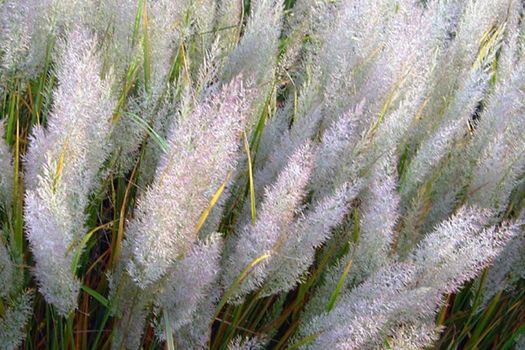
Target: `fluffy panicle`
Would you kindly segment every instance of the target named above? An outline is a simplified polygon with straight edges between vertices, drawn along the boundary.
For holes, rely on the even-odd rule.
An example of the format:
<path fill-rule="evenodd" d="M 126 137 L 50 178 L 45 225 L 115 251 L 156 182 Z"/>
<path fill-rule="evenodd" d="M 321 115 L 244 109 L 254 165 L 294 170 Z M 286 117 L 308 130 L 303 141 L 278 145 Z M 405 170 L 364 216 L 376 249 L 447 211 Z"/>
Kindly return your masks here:
<path fill-rule="evenodd" d="M 72 270 L 72 257 L 81 249 L 78 245 L 85 232 L 84 226 L 85 214 L 90 194 L 98 184 L 98 173 L 107 155 L 112 110 L 114 105 L 110 93 L 109 83 L 100 78 L 100 65 L 95 49 L 95 42 L 85 30 L 77 29 L 69 34 L 67 42 L 63 47 L 63 52 L 57 71 L 59 85 L 54 94 L 54 105 L 46 130 L 39 128 L 33 137 L 26 159 L 28 186 L 26 197 L 27 234 L 37 263 L 35 274 L 46 300 L 55 305 L 61 314 L 66 314 L 75 308 L 78 285 Z"/>
<path fill-rule="evenodd" d="M 214 313 L 215 313 L 217 304 L 220 298 L 220 289 L 218 285 L 214 285 L 209 294 L 205 299 L 200 302 L 195 313 L 191 323 L 184 326 L 179 330 L 178 334 L 177 345 L 181 348 L 204 350 L 208 348 L 207 344 L 208 344 L 211 334 L 210 322 L 212 321 Z"/>
<path fill-rule="evenodd" d="M 151 52 L 149 52 L 151 62 L 146 62 L 146 64 L 151 64 L 151 82 L 145 82 L 146 86 L 151 83 L 152 91 L 158 93 L 163 86 L 171 68 L 173 60 L 175 56 L 177 47 L 181 44 L 185 36 L 189 34 L 189 24 L 185 18 L 190 12 L 190 1 L 178 1 L 176 2 L 165 0 L 156 1 L 148 2 L 148 34 L 149 38 L 147 39 L 151 46 Z"/>
<path fill-rule="evenodd" d="M 276 177 L 285 165 L 287 160 L 298 147 L 305 142 L 310 141 L 314 138 L 318 130 L 319 124 L 322 117 L 319 106 L 315 102 L 315 92 L 311 86 L 313 83 L 304 88 L 298 102 L 298 111 L 289 130 L 285 129 L 275 143 L 269 147 L 268 158 L 266 162 L 260 165 L 260 170 L 255 174 L 254 181 L 255 188 L 264 188 L 270 184 Z"/>
<path fill-rule="evenodd" d="M 354 74 L 354 69 L 361 63 L 369 63 L 374 51 L 379 49 L 382 43 L 383 33 L 394 13 L 385 2 L 379 1 L 370 2 L 360 0 L 356 1 L 344 1 L 339 4 L 337 16 L 325 34 L 324 45 L 319 61 L 323 72 L 326 72 L 326 95 L 329 101 L 328 108 L 330 112 L 330 117 L 336 117 L 348 108 L 348 98 L 351 91 L 344 92 L 352 84 L 359 84 L 359 80 L 351 83 L 346 78 Z"/>
<path fill-rule="evenodd" d="M 399 196 L 397 192 L 397 178 L 392 157 L 387 157 L 378 161 L 373 167 L 371 176 L 364 191 L 361 207 L 361 213 L 359 239 L 358 243 L 333 266 L 326 274 L 324 283 L 316 292 L 313 300 L 307 307 L 307 318 L 323 309 L 338 284 L 347 263 L 352 261 L 352 268 L 345 281 L 347 285 L 354 285 L 361 282 L 386 264 L 390 262 L 389 253 L 391 243 L 394 236 L 394 228 L 398 219 Z"/>
<path fill-rule="evenodd" d="M 508 225 L 505 229 L 510 231 L 513 237 L 507 243 L 495 260 L 493 265 L 489 271 L 484 288 L 485 290 L 484 297 L 485 303 L 497 293 L 500 291 L 514 288 L 514 283 L 525 277 L 525 232 L 523 229 L 523 222 L 518 222 Z"/>
<path fill-rule="evenodd" d="M 4 70 L 10 73 L 16 72 L 26 78 L 31 78 L 40 73 L 44 65 L 45 60 L 49 57 L 53 42 L 59 35 L 63 34 L 65 29 L 81 24 L 92 24 L 91 20 L 95 19 L 94 12 L 97 3 L 93 0 L 83 1 L 45 0 L 41 1 L 25 0 L 8 0 L 1 4 L 0 29 L 0 45 L 1 65 Z"/>
<path fill-rule="evenodd" d="M 128 239 L 131 243 L 132 257 L 128 267 L 131 277 L 143 288 L 164 276 L 170 264 L 186 253 L 197 237 L 196 225 L 203 210 L 207 206 L 215 192 L 234 169 L 241 136 L 247 119 L 253 90 L 245 88 L 241 77 L 237 77 L 231 83 L 224 85 L 220 91 L 198 105 L 188 117 L 177 122 L 171 131 L 168 140 L 169 149 L 167 153 L 162 155 L 152 186 L 145 192 L 138 205 L 135 217 L 128 225 Z"/>
<path fill-rule="evenodd" d="M 281 140 L 284 134 L 289 131 L 290 123 L 290 119 L 292 118 L 294 107 L 294 101 L 291 99 L 287 99 L 284 104 L 266 123 L 257 154 L 255 165 L 256 171 L 260 169 L 269 159 L 270 155 L 276 150 L 276 146 Z"/>
<path fill-rule="evenodd" d="M 303 213 L 290 228 L 285 241 L 276 255 L 269 263 L 267 268 L 268 276 L 262 288 L 261 296 L 272 295 L 281 292 L 286 292 L 294 288 L 314 261 L 316 249 L 320 247 L 327 239 L 334 228 L 341 223 L 348 209 L 349 203 L 358 195 L 360 184 L 351 185 L 345 184 L 331 195 L 315 204 L 311 209 Z"/>
<path fill-rule="evenodd" d="M 360 133 L 368 129 L 370 125 L 379 121 L 410 91 L 415 82 L 426 79 L 436 52 L 442 44 L 445 30 L 445 23 L 440 22 L 439 12 L 434 5 L 427 9 L 414 1 L 397 1 L 395 10 L 386 2 L 347 1 L 340 4 L 340 17 L 326 37 L 326 45 L 320 64 L 324 67 L 326 86 L 324 94 L 326 119 L 329 123 L 353 105 L 364 98 L 368 100 L 367 112 L 357 121 L 356 126 Z M 374 20 L 364 20 L 368 18 L 382 18 L 379 23 Z M 425 88 L 420 88 L 418 93 L 424 92 Z"/>
<path fill-rule="evenodd" d="M 233 50 L 228 57 L 224 66 L 222 77 L 222 81 L 228 81 L 233 77 L 239 74 L 243 74 L 248 79 L 255 79 L 258 89 L 258 94 L 253 102 L 257 109 L 261 109 L 271 90 L 274 73 L 283 13 L 283 0 L 259 0 L 251 3 L 250 9 L 250 14 L 242 37 L 239 43 Z M 255 113 L 247 124 L 250 130 L 257 121 Z"/>
<path fill-rule="evenodd" d="M 24 328 L 32 314 L 32 303 L 33 295 L 29 292 L 22 292 L 14 298 L 3 314 L 0 318 L 0 344 L 2 344 L 2 349 L 9 350 L 15 350 L 19 348 L 22 342 L 26 338 L 26 333 Z"/>
<path fill-rule="evenodd" d="M 523 99 L 525 83 L 525 68 L 520 68 L 516 70 L 507 78 L 498 78 L 495 90 L 491 96 L 486 100 L 483 112 L 476 124 L 476 130 L 472 145 L 469 146 L 469 155 L 473 158 L 478 157 L 480 152 L 496 137 L 500 134 L 507 133 L 513 124 L 519 123 L 519 119 L 513 120 L 520 117 L 519 115 L 524 106 Z"/>
<path fill-rule="evenodd" d="M 525 142 L 521 136 L 525 118 L 523 114 L 523 94 L 525 74 L 524 69 L 520 69 L 507 80 L 503 80 L 498 86 L 494 95 L 489 101 L 486 111 L 481 116 L 476 132 L 476 136 L 468 150 L 471 161 L 476 163 L 472 175 L 472 180 L 469 191 L 471 195 L 469 201 L 478 206 L 485 208 L 495 208 L 498 213 L 505 210 L 510 195 L 525 167 Z"/>
<path fill-rule="evenodd" d="M 140 38 L 140 33 L 135 33 L 136 37 L 135 43 L 133 40 L 135 19 L 139 8 L 139 3 L 134 0 L 115 0 L 113 1 L 102 1 L 98 2 L 98 12 L 94 19 L 95 25 L 99 32 L 104 32 L 107 34 L 103 36 L 104 45 L 107 45 L 108 49 L 105 53 L 106 60 L 112 62 L 112 66 L 118 82 L 124 75 L 133 59 L 138 60 L 138 55 Z M 109 25 L 112 29 L 111 35 L 106 31 Z"/>
<path fill-rule="evenodd" d="M 443 143 L 453 128 L 457 127 L 457 123 L 451 122 L 450 118 L 457 120 L 470 117 L 477 107 L 476 94 L 480 94 L 478 81 L 483 82 L 475 75 L 490 73 L 490 66 L 494 60 L 502 38 L 501 27 L 505 18 L 508 4 L 508 0 L 498 1 L 483 1 L 472 2 L 457 1 L 443 2 L 434 2 L 441 19 L 436 23 L 445 23 L 445 39 L 441 48 L 437 53 L 436 61 L 431 64 L 435 67 L 446 66 L 448 69 L 435 69 L 430 81 L 431 94 L 425 104 L 422 118 L 418 123 L 418 127 L 409 135 L 416 148 L 433 134 L 440 148 L 446 147 L 447 142 Z M 423 168 L 428 170 L 428 160 L 443 158 L 429 155 L 428 151 L 421 154 L 428 156 Z M 478 22 L 480 18 L 484 18 L 488 22 Z M 445 119 L 441 118 L 445 110 Z M 484 97 L 482 92 L 479 98 Z M 452 129 L 447 131 L 447 126 Z"/>
<path fill-rule="evenodd" d="M 1 41 L 1 54 L 2 68 L 9 71 L 15 69 L 19 65 L 20 57 L 27 51 L 31 41 L 31 34 L 29 31 L 33 29 L 38 19 L 34 18 L 40 15 L 42 11 L 29 11 L 29 7 L 30 1 L 10 1 L 8 0 L 0 4 L 2 14 L 0 23 L 1 27 L 0 33 Z"/>
<path fill-rule="evenodd" d="M 498 135 L 488 146 L 481 156 L 479 164 L 474 172 L 474 180 L 471 186 L 472 195 L 470 198 L 470 202 L 483 208 L 493 208 L 499 213 L 503 212 L 507 207 L 508 202 L 511 192 L 515 188 L 520 176 L 525 169 L 525 142 L 521 137 L 522 130 L 517 129 L 509 129 L 509 131 L 503 135 Z"/>
<path fill-rule="evenodd" d="M 164 315 L 167 313 L 170 317 L 171 326 L 175 335 L 181 326 L 188 325 L 194 320 L 194 316 L 199 304 L 206 298 L 209 297 L 210 289 L 218 274 L 219 266 L 219 260 L 222 244 L 222 238 L 218 235 L 212 235 L 204 242 L 199 242 L 195 244 L 187 255 L 179 262 L 175 266 L 169 274 L 167 283 L 156 303 L 161 309 Z"/>
<path fill-rule="evenodd" d="M 277 0 L 259 0 L 251 3 L 251 11 L 245 31 L 242 38 L 229 57 L 225 67 L 224 76 L 225 81 L 241 73 L 248 77 L 255 77 L 258 84 L 265 84 L 269 82 L 272 76 L 273 69 L 281 26 L 283 6 L 281 1 Z"/>
<path fill-rule="evenodd" d="M 504 41 L 501 48 L 499 62 L 498 61 L 499 69 L 498 75 L 503 79 L 507 79 L 511 77 L 516 68 L 520 66 L 521 57 L 520 46 L 520 37 L 521 15 L 524 8 L 524 4 L 516 1 L 517 2 L 512 1 L 509 5 L 508 10 L 508 15 L 506 24 Z"/>
<path fill-rule="evenodd" d="M 134 350 L 140 349 L 141 342 L 148 313 L 148 308 L 155 291 L 145 291 L 136 286 L 130 279 L 125 280 L 119 280 L 119 284 L 116 288 L 119 297 L 117 307 L 113 310 L 114 314 L 118 319 L 113 333 L 112 344 L 112 349 L 117 350 L 125 349 Z"/>
<path fill-rule="evenodd" d="M 260 188 L 264 188 L 275 178 L 297 146 L 306 141 L 312 139 L 316 136 L 322 116 L 319 106 L 318 90 L 319 86 L 314 77 L 310 77 L 303 85 L 300 90 L 300 94 L 298 98 L 288 98 L 285 102 L 283 107 L 279 109 L 273 117 L 266 123 L 261 141 L 257 154 L 256 172 L 254 181 L 256 186 Z"/>
<path fill-rule="evenodd" d="M 433 201 L 432 208 L 428 216 L 425 232 L 430 231 L 430 227 L 436 223 L 447 218 L 465 197 L 471 204 L 487 208 L 493 205 L 499 211 L 504 209 L 520 168 L 519 150 L 523 147 L 523 142 L 511 135 L 519 129 L 523 104 L 522 100 L 524 77 L 523 71 L 521 67 L 508 78 L 499 77 L 493 93 L 483 101 L 483 107 L 478 118 L 472 119 L 472 137 L 457 145 L 452 151 L 451 156 L 454 160 L 445 164 L 437 180 L 432 183 Z M 496 150 L 501 153 L 495 155 Z"/>
<path fill-rule="evenodd" d="M 25 185 L 28 190 L 34 190 L 38 188 L 43 167 L 46 162 L 46 152 L 40 152 L 37 150 L 46 150 L 50 147 L 48 137 L 45 128 L 41 125 L 36 124 L 33 128 L 28 138 L 30 146 L 25 156 L 25 162 L 29 165 L 24 169 L 25 173 Z"/>
<path fill-rule="evenodd" d="M 300 106 L 298 114 L 290 128 L 280 125 L 275 125 L 270 129 L 284 129 L 280 135 L 276 135 L 274 139 L 271 135 L 265 140 L 267 149 L 260 153 L 267 158 L 259 162 L 258 167 L 254 175 L 254 187 L 258 189 L 264 189 L 272 183 L 285 166 L 288 159 L 300 145 L 313 140 L 318 130 L 320 120 L 322 118 L 320 109 L 318 105 L 308 106 L 304 106 L 310 103 L 313 97 L 306 88 L 305 95 L 301 96 L 299 103 Z M 249 218 L 250 202 L 246 201 L 242 215 L 243 218 Z M 262 191 L 256 193 L 256 201 L 260 200 L 262 196 Z M 284 124 L 284 121 L 275 120 L 274 124 Z M 267 144 L 272 138 L 275 144 Z M 270 132 L 278 132 L 278 130 L 270 130 Z M 241 224 L 246 223 L 241 220 Z"/>
<path fill-rule="evenodd" d="M 217 29 L 222 30 L 220 44 L 227 50 L 231 50 L 236 45 L 239 38 L 239 31 L 241 23 L 240 23 L 242 16 L 242 5 L 239 1 L 233 0 L 218 0 L 217 19 Z"/>
<path fill-rule="evenodd" d="M 287 46 L 290 48 L 285 51 L 280 64 L 282 69 L 292 73 L 301 79 L 302 72 L 298 68 L 314 66 L 320 66 L 316 63 L 323 61 L 318 58 L 323 52 L 322 47 L 326 34 L 333 24 L 336 18 L 339 4 L 312 0 L 300 0 L 295 2 L 294 6 L 294 10 L 291 16 L 286 16 L 283 31 L 289 40 Z"/>
<path fill-rule="evenodd" d="M 32 312 L 32 293 L 28 291 L 23 291 L 23 271 L 16 266 L 11 255 L 3 241 L 3 232 L 0 231 L 0 303 L 2 306 L 2 313 L 0 316 L 0 343 L 3 349 L 12 350 L 18 349 L 22 341 L 26 336 L 24 329 Z"/>
<path fill-rule="evenodd" d="M 272 259 L 274 254 L 278 254 L 287 237 L 290 225 L 298 212 L 305 194 L 305 189 L 313 166 L 314 152 L 313 146 L 307 143 L 297 149 L 290 158 L 286 167 L 282 170 L 274 184 L 266 188 L 263 202 L 257 212 L 257 219 L 254 224 L 248 223 L 237 235 L 233 250 L 228 257 L 224 269 L 223 284 L 227 287 L 231 285 L 242 272 L 261 257 L 266 257 L 266 261 L 257 264 L 236 290 L 232 299 L 239 301 L 248 293 L 259 287 L 268 275 L 267 260 Z"/>
<path fill-rule="evenodd" d="M 326 348 L 357 349 L 369 344 L 381 344 L 383 337 L 382 332 L 398 322 L 409 324 L 416 322 L 416 326 L 421 325 L 420 319 L 431 319 L 437 310 L 440 294 L 455 292 L 460 285 L 472 278 L 496 257 L 512 233 L 506 228 L 497 229 L 493 227 L 486 227 L 491 214 L 475 208 L 462 208 L 455 216 L 443 223 L 432 233 L 422 241 L 407 263 L 396 263 L 381 269 L 356 288 L 342 295 L 332 311 L 316 316 L 311 317 L 309 322 L 304 322 L 299 335 L 318 335 L 310 348 Z M 418 341 L 432 340 L 432 336 L 426 335 Z"/>
<path fill-rule="evenodd" d="M 465 282 L 476 276 L 482 269 L 486 267 L 495 259 L 511 236 L 513 232 L 506 227 L 499 228 L 486 226 L 490 223 L 491 213 L 482 209 L 470 207 L 462 207 L 458 212 L 448 220 L 442 223 L 421 242 L 410 258 L 416 265 L 418 269 L 418 284 L 438 289 L 441 292 L 453 293 Z"/>
<path fill-rule="evenodd" d="M 356 91 L 349 101 L 356 102 L 366 98 L 368 102 L 368 112 L 358 121 L 360 131 L 367 129 L 373 123 L 390 109 L 403 94 L 407 85 L 422 69 L 420 65 L 427 58 L 419 52 L 428 52 L 434 50 L 436 45 L 430 26 L 432 20 L 431 11 L 423 12 L 423 8 L 414 1 L 400 1 L 398 11 L 387 20 L 388 24 L 381 36 L 380 40 L 371 57 L 367 57 L 367 67 L 359 73 L 359 64 L 352 73 L 358 82 L 354 87 Z"/>
<path fill-rule="evenodd" d="M 457 36 L 454 43 L 458 58 L 458 66 L 465 67 L 472 63 L 473 58 L 478 54 L 479 44 L 483 39 L 484 36 L 488 33 L 492 26 L 504 23 L 508 14 L 510 1 L 506 0 L 482 0 L 478 1 L 470 1 L 465 3 L 463 15 L 458 25 Z"/>
<path fill-rule="evenodd" d="M 408 287 L 412 282 L 415 275 L 415 270 L 414 266 L 403 264 L 398 264 L 380 271 L 355 290 L 342 296 L 337 305 L 331 312 L 319 315 L 303 326 L 301 335 L 318 335 L 308 348 L 312 349 L 325 348 L 348 349 L 359 349 L 367 343 L 380 336 L 381 331 L 385 329 L 408 303 L 413 303 L 417 293 L 407 291 Z"/>
<path fill-rule="evenodd" d="M 474 69 L 470 77 L 458 93 L 445 115 L 441 124 L 438 128 L 421 146 L 416 155 L 410 164 L 405 175 L 406 180 L 403 184 L 403 193 L 411 193 L 420 184 L 426 180 L 439 163 L 449 152 L 455 141 L 467 131 L 467 122 L 471 117 L 484 94 L 491 74 L 481 69 Z"/>
<path fill-rule="evenodd" d="M 349 280 L 353 280 L 354 283 L 359 283 L 367 277 L 389 262 L 389 250 L 394 237 L 394 231 L 398 218 L 398 212 L 400 199 L 397 190 L 397 173 L 395 167 L 395 158 L 391 156 L 377 162 L 373 167 L 371 177 L 363 197 L 360 211 L 359 236 L 352 269 Z"/>
<path fill-rule="evenodd" d="M 364 105 L 364 100 L 362 103 L 351 109 L 342 115 L 335 121 L 330 126 L 323 134 L 316 159 L 316 162 L 310 186 L 317 197 L 324 195 L 333 190 L 335 178 L 340 166 L 340 160 L 351 151 L 358 139 L 356 128 L 356 120 L 362 116 Z"/>
<path fill-rule="evenodd" d="M 140 154 L 141 146 L 147 134 L 147 130 L 144 124 L 140 122 L 149 114 L 145 113 L 150 102 L 144 102 L 141 100 L 130 98 L 126 112 L 122 113 L 114 125 L 111 137 L 111 143 L 113 151 L 118 158 L 118 162 L 116 172 L 119 174 L 125 174 L 133 169 Z"/>
<path fill-rule="evenodd" d="M 403 138 L 412 135 L 411 131 L 417 127 L 418 120 L 424 112 L 432 91 L 436 84 L 435 76 L 439 71 L 435 66 L 446 51 L 447 35 L 453 31 L 453 18 L 459 14 L 460 9 L 457 1 L 434 1 L 426 5 L 427 9 L 417 17 L 417 23 L 411 23 L 408 30 L 404 30 L 404 21 L 412 22 L 410 12 L 404 13 L 401 22 L 397 24 L 388 43 L 389 52 L 385 57 L 388 61 L 393 54 L 397 58 L 397 47 L 400 42 L 403 47 L 403 53 L 398 62 L 398 75 L 389 92 L 393 94 L 384 101 L 382 113 L 384 117 L 377 129 L 377 133 L 370 154 L 371 159 L 376 158 L 386 150 L 394 149 L 403 144 Z M 414 6 L 410 3 L 403 6 Z"/>

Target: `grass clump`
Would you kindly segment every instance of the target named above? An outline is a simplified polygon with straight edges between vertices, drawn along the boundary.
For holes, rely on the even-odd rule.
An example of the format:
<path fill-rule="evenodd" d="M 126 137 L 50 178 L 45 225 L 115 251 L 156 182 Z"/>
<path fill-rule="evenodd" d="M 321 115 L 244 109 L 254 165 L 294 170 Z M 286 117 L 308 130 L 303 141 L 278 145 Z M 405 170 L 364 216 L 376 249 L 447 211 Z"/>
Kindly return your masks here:
<path fill-rule="evenodd" d="M 0 349 L 448 349 L 518 349 L 525 338 L 525 233 L 525 118 L 524 3 L 516 0 L 377 0 L 310 1 L 164 0 L 5 0 L 0 2 L 0 226 Z"/>

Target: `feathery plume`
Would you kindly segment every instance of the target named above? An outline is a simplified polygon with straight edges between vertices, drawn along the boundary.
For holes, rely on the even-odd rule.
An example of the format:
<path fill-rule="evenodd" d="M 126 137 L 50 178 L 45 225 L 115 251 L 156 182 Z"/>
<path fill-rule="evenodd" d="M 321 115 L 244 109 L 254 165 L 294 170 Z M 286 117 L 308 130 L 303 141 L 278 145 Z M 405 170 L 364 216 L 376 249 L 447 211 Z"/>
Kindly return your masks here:
<path fill-rule="evenodd" d="M 100 77 L 100 62 L 95 50 L 96 42 L 86 30 L 74 29 L 68 36 L 67 42 L 63 44 L 63 52 L 57 71 L 59 85 L 54 94 L 54 106 L 45 131 L 39 127 L 34 135 L 25 160 L 27 169 L 28 185 L 25 208 L 28 238 L 36 261 L 35 276 L 39 283 L 40 289 L 48 302 L 56 306 L 60 313 L 64 315 L 75 309 L 79 284 L 74 276 L 75 272 L 72 265 L 73 258 L 82 248 L 79 243 L 86 232 L 84 228 L 85 212 L 89 202 L 89 196 L 98 184 L 98 173 L 108 153 L 108 142 L 111 125 L 111 116 L 114 104 L 110 91 L 110 83 Z"/>
<path fill-rule="evenodd" d="M 432 318 L 437 311 L 441 294 L 454 292 L 465 282 L 472 278 L 495 258 L 501 250 L 503 245 L 511 236 L 511 231 L 488 226 L 490 213 L 478 209 L 465 207 L 449 220 L 442 223 L 422 241 L 406 263 L 399 262 L 385 266 L 356 288 L 343 294 L 334 309 L 311 318 L 303 323 L 299 336 L 318 335 L 308 348 L 331 348 L 357 349 L 368 344 L 378 344 L 383 341 L 384 331 L 398 322 L 420 324 L 420 320 Z"/>
<path fill-rule="evenodd" d="M 511 231 L 512 238 L 506 244 L 499 255 L 495 259 L 493 266 L 489 269 L 485 285 L 483 298 L 486 304 L 498 291 L 507 290 L 513 288 L 516 282 L 525 277 L 525 232 L 520 221 L 508 225 L 505 229 Z"/>
<path fill-rule="evenodd" d="M 341 165 L 341 160 L 347 154 L 351 152 L 358 139 L 356 127 L 356 120 L 362 116 L 365 101 L 362 101 L 359 105 L 343 114 L 335 121 L 331 124 L 327 130 L 323 133 L 317 156 L 310 186 L 315 193 L 316 198 L 322 196 L 333 190 L 338 172 Z"/>
<path fill-rule="evenodd" d="M 218 0 L 217 19 L 217 30 L 222 31 L 220 43 L 224 48 L 226 50 L 230 50 L 235 47 L 239 39 L 240 33 L 242 13 L 242 3 L 235 0 Z"/>
<path fill-rule="evenodd" d="M 225 65 L 223 75 L 223 81 L 227 81 L 241 73 L 248 78 L 255 77 L 257 84 L 263 85 L 268 85 L 274 71 L 276 53 L 278 48 L 278 38 L 281 30 L 281 26 L 283 7 L 282 1 L 278 0 L 259 0 L 251 3 L 251 9 L 246 28 L 240 42 L 231 53 Z"/>
<path fill-rule="evenodd" d="M 265 195 L 255 224 L 247 223 L 235 239 L 233 251 L 229 254 L 224 268 L 223 283 L 226 287 L 230 286 L 246 267 L 259 257 L 267 254 L 271 257 L 274 253 L 278 251 L 286 239 L 287 232 L 297 213 L 305 194 L 305 189 L 312 169 L 314 157 L 313 148 L 309 143 L 305 144 L 298 148 L 290 158 L 286 167 L 282 170 L 274 184 L 265 189 Z M 267 262 L 263 262 L 252 269 L 249 274 L 235 290 L 232 300 L 240 301 L 245 295 L 259 287 L 268 275 Z"/>
<path fill-rule="evenodd" d="M 443 118 L 443 120 L 437 130 L 422 144 L 415 157 L 411 161 L 405 175 L 405 180 L 402 185 L 402 190 L 403 194 L 413 193 L 416 187 L 427 179 L 431 173 L 443 158 L 449 153 L 452 146 L 456 140 L 466 132 L 468 122 L 485 93 L 490 77 L 490 72 L 478 69 L 474 69 L 469 78 L 457 94 L 454 100 Z"/>
<path fill-rule="evenodd" d="M 483 209 L 471 207 L 462 207 L 457 213 L 448 220 L 442 223 L 431 233 L 424 238 L 412 254 L 410 258 L 418 268 L 418 284 L 424 286 L 435 288 L 442 293 L 453 293 L 465 282 L 476 276 L 481 270 L 489 265 L 498 255 L 507 241 L 512 237 L 512 231 L 505 228 L 488 227 L 491 217 L 491 212 Z"/>
<path fill-rule="evenodd" d="M 273 86 L 274 73 L 275 69 L 283 14 L 283 0 L 259 0 L 250 3 L 250 15 L 239 43 L 228 56 L 225 62 L 220 80 L 222 82 L 228 81 L 239 74 L 243 74 L 246 79 L 253 79 L 259 92 L 253 101 L 254 110 L 258 112 L 262 112 L 263 105 L 270 96 Z M 252 115 L 247 122 L 247 129 L 251 130 L 256 123 L 259 113 Z"/>
<path fill-rule="evenodd" d="M 260 296 L 267 296 L 292 290 L 301 280 L 306 271 L 314 263 L 316 248 L 320 247 L 327 239 L 334 228 L 342 222 L 348 210 L 349 204 L 358 194 L 361 187 L 359 184 L 345 184 L 331 195 L 316 204 L 309 210 L 301 214 L 299 218 L 290 226 L 289 233 L 281 247 L 272 260 L 268 263 L 267 272 L 268 277 L 264 283 Z"/>
<path fill-rule="evenodd" d="M 407 288 L 415 276 L 414 266 L 407 264 L 398 264 L 379 271 L 366 282 L 352 291 L 344 295 L 333 310 L 329 313 L 317 315 L 309 322 L 302 327 L 300 335 L 304 336 L 318 334 L 313 343 L 305 348 L 313 349 L 322 348 L 357 349 L 376 338 L 401 309 L 407 306 L 409 299 L 412 304 L 416 295 L 408 292 Z"/>
<path fill-rule="evenodd" d="M 171 326 L 174 333 L 176 334 L 179 328 L 192 322 L 199 303 L 209 296 L 210 290 L 218 274 L 219 266 L 219 260 L 222 244 L 222 238 L 218 235 L 211 235 L 205 242 L 197 242 L 186 256 L 179 262 L 175 266 L 169 273 L 168 280 L 156 302 L 162 313 L 168 313 L 170 317 Z"/>
<path fill-rule="evenodd" d="M 169 151 L 162 155 L 152 186 L 146 191 L 140 201 L 133 220 L 129 223 L 127 239 L 131 246 L 131 260 L 128 265 L 129 274 L 142 289 L 165 276 L 169 266 L 186 253 L 198 237 L 196 227 L 199 217 L 210 201 L 214 193 L 235 167 L 240 138 L 246 122 L 253 90 L 245 88 L 241 77 L 237 77 L 230 83 L 223 86 L 221 90 L 196 106 L 192 114 L 174 124 L 168 139 Z"/>
<path fill-rule="evenodd" d="M 0 344 L 2 344 L 2 348 L 6 350 L 17 350 L 26 336 L 26 333 L 24 328 L 32 314 L 32 294 L 29 292 L 23 292 L 14 298 L 5 312 L 0 318 Z"/>
<path fill-rule="evenodd" d="M 395 235 L 394 229 L 397 224 L 400 198 L 397 192 L 397 173 L 393 156 L 388 156 L 374 164 L 368 186 L 363 195 L 360 211 L 359 236 L 352 268 L 348 281 L 358 284 L 383 266 L 389 263 L 390 247 Z"/>
<path fill-rule="evenodd" d="M 32 78 L 41 72 L 54 40 L 64 33 L 78 25 L 86 25 L 93 24 L 90 20 L 95 19 L 94 10 L 97 1 L 89 0 L 85 1 L 46 0 L 39 1 L 27 0 L 7 0 L 0 5 L 0 62 L 2 68 L 9 73 L 15 72 L 25 78 Z"/>

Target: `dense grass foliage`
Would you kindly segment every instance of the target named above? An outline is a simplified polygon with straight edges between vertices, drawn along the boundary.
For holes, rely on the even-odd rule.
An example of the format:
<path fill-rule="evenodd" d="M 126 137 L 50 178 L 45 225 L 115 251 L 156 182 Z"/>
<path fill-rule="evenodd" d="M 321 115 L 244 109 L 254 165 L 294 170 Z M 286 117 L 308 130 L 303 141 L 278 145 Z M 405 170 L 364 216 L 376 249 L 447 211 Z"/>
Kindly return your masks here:
<path fill-rule="evenodd" d="M 373 349 L 525 349 L 525 3 L 521 0 L 123 0 L 0 0 L 0 349 Z"/>

